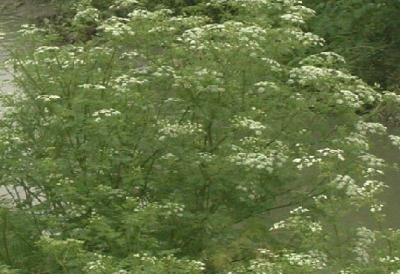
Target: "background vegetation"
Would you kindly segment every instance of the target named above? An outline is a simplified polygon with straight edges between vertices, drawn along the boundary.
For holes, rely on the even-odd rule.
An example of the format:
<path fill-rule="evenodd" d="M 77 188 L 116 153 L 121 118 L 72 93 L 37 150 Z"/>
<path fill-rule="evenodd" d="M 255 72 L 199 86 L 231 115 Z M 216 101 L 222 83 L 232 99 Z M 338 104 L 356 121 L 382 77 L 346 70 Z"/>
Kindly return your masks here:
<path fill-rule="evenodd" d="M 319 35 L 325 38 L 327 42 L 327 48 L 336 52 L 344 56 L 349 63 L 349 66 L 352 72 L 366 81 L 371 84 L 378 83 L 385 89 L 397 89 L 399 77 L 399 55 L 398 50 L 400 41 L 399 22 L 396 18 L 400 8 L 400 1 L 380 1 L 362 0 L 320 1 L 305 0 L 304 4 L 316 10 L 317 15 L 310 25 L 312 30 Z"/>

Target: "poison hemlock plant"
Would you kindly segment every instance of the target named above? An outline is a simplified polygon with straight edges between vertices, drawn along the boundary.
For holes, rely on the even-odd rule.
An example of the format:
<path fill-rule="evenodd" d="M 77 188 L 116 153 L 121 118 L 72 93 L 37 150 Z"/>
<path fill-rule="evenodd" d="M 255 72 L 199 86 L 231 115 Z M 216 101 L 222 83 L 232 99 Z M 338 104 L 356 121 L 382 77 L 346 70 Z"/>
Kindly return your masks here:
<path fill-rule="evenodd" d="M 144 9 L 146 1 L 109 1 L 109 8 L 103 10 L 93 1 L 84 0 L 77 3 L 75 16 L 71 20 L 71 33 L 77 37 L 86 37 L 88 28 L 96 31 L 91 40 L 84 44 L 59 45 L 60 38 L 52 30 L 27 26 L 21 31 L 23 40 L 33 48 L 17 50 L 12 61 L 19 93 L 3 96 L 4 113 L 0 125 L 1 183 L 8 188 L 19 187 L 26 192 L 26 199 L 14 197 L 15 208 L 6 207 L 6 213 L 17 218 L 23 214 L 34 228 L 20 233 L 2 232 L 6 243 L 23 242 L 35 248 L 20 255 L 20 260 L 7 260 L 5 245 L 0 245 L 1 263 L 9 269 L 19 269 L 28 273 L 374 273 L 395 273 L 400 266 L 398 260 L 398 231 L 367 228 L 362 224 L 352 225 L 344 220 L 359 210 L 367 209 L 380 223 L 384 218 L 381 203 L 376 196 L 387 186 L 379 180 L 387 164 L 369 150 L 373 135 L 387 135 L 385 127 L 374 120 L 381 107 L 396 106 L 400 98 L 392 93 L 381 94 L 343 69 L 344 58 L 332 52 L 318 52 L 324 40 L 313 34 L 302 31 L 302 26 L 315 12 L 300 5 L 300 1 L 211 1 L 202 8 L 217 10 L 225 4 L 238 11 L 217 23 L 199 11 L 196 15 L 176 15 L 169 9 Z M 399 148 L 399 137 L 390 136 L 390 141 Z M 367 115 L 357 115 L 372 106 Z"/>

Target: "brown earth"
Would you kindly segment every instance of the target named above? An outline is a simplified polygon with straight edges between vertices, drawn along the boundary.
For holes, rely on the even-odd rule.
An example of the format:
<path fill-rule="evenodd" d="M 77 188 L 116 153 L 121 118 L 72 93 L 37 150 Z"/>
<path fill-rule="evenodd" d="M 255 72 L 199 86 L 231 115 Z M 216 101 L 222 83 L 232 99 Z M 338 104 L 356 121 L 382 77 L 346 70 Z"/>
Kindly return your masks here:
<path fill-rule="evenodd" d="M 3 15 L 20 17 L 30 20 L 35 21 L 40 20 L 46 18 L 50 18 L 56 15 L 56 10 L 54 6 L 42 0 L 0 0 L 0 16 Z"/>

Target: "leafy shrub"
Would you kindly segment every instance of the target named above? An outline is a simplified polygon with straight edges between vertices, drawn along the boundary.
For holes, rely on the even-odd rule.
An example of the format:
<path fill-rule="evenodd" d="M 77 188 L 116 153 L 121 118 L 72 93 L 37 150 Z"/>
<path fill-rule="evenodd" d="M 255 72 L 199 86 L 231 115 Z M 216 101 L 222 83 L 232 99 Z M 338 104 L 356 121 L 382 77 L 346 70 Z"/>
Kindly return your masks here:
<path fill-rule="evenodd" d="M 20 90 L 14 95 L 3 95 L 4 114 L 1 121 L 0 150 L 2 183 L 9 188 L 18 186 L 26 192 L 26 199 L 16 197 L 12 202 L 29 216 L 35 216 L 34 223 L 40 233 L 35 234 L 27 241 L 36 247 L 37 260 L 20 265 L 0 259 L 3 264 L 33 273 L 276 273 L 372 273 L 397 270 L 397 248 L 387 254 L 386 243 L 395 246 L 399 233 L 395 231 L 378 231 L 346 223 L 344 219 L 358 210 L 366 209 L 379 220 L 383 220 L 381 203 L 376 197 L 386 186 L 379 180 L 387 164 L 370 151 L 371 139 L 374 135 L 387 136 L 385 126 L 372 121 L 382 105 L 397 105 L 400 98 L 392 92 L 382 95 L 343 68 L 344 59 L 335 53 L 318 51 L 324 39 L 302 30 L 303 23 L 315 13 L 293 1 L 212 1 L 198 9 L 227 5 L 240 12 L 231 14 L 231 20 L 216 22 L 204 15 L 179 15 L 168 9 L 143 10 L 145 2 L 116 0 L 102 3 L 110 5 L 106 12 L 94 1 L 78 1 L 71 31 L 78 37 L 85 37 L 89 28 L 97 33 L 85 44 L 59 45 L 60 38 L 51 27 L 42 30 L 27 25 L 21 32 L 23 40 L 30 48 L 15 51 L 15 58 L 7 62 L 15 68 L 15 81 Z M 363 116 L 356 114 L 371 105 L 379 106 Z M 390 136 L 391 143 L 399 147 L 399 137 Z M 278 209 L 289 212 L 282 222 Z"/>

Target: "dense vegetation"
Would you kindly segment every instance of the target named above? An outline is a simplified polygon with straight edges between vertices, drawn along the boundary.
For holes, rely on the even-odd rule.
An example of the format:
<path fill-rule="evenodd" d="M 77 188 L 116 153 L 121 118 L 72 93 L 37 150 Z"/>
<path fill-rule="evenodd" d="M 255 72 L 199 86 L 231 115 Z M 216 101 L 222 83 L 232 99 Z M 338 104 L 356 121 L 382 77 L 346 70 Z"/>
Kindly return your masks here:
<path fill-rule="evenodd" d="M 30 25 L 23 26 L 20 45 L 6 64 L 13 65 L 18 93 L 2 96 L 3 116 L 0 122 L 0 172 L 2 185 L 8 189 L 12 199 L 4 199 L 0 206 L 0 273 L 353 273 L 398 273 L 400 268 L 399 231 L 384 228 L 383 204 L 377 197 L 387 186 L 380 180 L 388 164 L 371 152 L 378 135 L 387 143 L 400 148 L 400 137 L 389 135 L 381 121 L 383 115 L 395 113 L 400 100 L 396 93 L 374 89 L 369 83 L 381 81 L 377 74 L 368 75 L 365 65 L 370 55 L 358 56 L 347 63 L 342 56 L 326 49 L 334 49 L 344 55 L 357 39 L 334 40 L 342 29 L 330 23 L 331 30 L 323 29 L 323 18 L 296 0 L 268 0 L 160 1 L 157 6 L 151 0 L 80 0 L 66 13 L 62 24 L 48 24 L 42 28 Z M 348 221 L 361 211 L 371 216 L 382 229 L 377 230 L 362 223 Z M 333 16 L 326 6 L 318 5 L 321 16 Z M 309 27 L 326 37 L 327 41 L 308 31 Z M 359 25 L 367 31 L 370 24 Z M 311 27 L 305 23 L 314 17 Z M 336 1 L 345 4 L 357 1 Z"/>
<path fill-rule="evenodd" d="M 304 3 L 308 6 L 316 10 L 317 15 L 310 25 L 313 31 L 327 40 L 327 49 L 332 50 L 344 56 L 348 62 L 352 72 L 366 81 L 371 84 L 378 83 L 386 89 L 397 89 L 399 80 L 399 65 L 400 55 L 399 51 L 400 41 L 400 23 L 397 19 L 400 9 L 400 1 L 396 0 L 347 0 L 327 1 L 305 0 Z"/>

